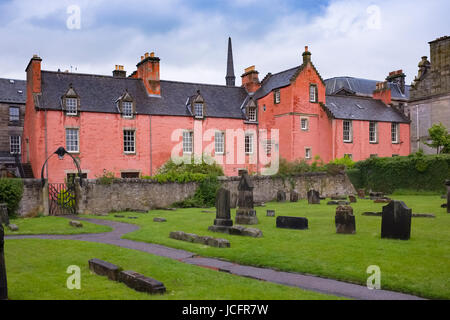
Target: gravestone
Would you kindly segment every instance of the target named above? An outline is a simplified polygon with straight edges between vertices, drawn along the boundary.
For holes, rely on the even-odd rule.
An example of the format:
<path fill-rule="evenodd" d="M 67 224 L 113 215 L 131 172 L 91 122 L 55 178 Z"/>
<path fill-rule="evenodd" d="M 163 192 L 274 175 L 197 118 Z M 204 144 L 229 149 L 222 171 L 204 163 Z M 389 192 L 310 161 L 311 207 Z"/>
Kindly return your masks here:
<path fill-rule="evenodd" d="M 238 208 L 236 212 L 236 216 L 235 221 L 236 224 L 245 224 L 249 225 L 258 224 L 258 220 L 254 208 L 253 192 L 254 186 L 248 173 L 248 172 L 243 170 L 240 174 L 241 174 L 241 178 L 238 187 L 239 194 L 238 195 Z"/>
<path fill-rule="evenodd" d="M 7 205 L 6 203 L 2 203 L 1 205 L 0 203 L 0 224 L 4 223 L 7 227 L 9 224 L 9 218 Z"/>
<path fill-rule="evenodd" d="M 349 206 L 338 206 L 336 210 L 335 223 L 336 229 L 336 233 L 348 234 L 352 234 L 356 233 L 356 230 L 355 217 L 353 214 L 353 208 Z"/>
<path fill-rule="evenodd" d="M 446 180 L 445 183 L 445 184 L 447 188 L 447 204 L 446 209 L 447 207 L 447 213 L 450 213 L 450 180 Z"/>
<path fill-rule="evenodd" d="M 299 198 L 299 195 L 297 191 L 295 190 L 291 190 L 290 193 L 290 202 L 298 202 Z"/>
<path fill-rule="evenodd" d="M 151 294 L 163 294 L 167 291 L 163 283 L 159 281 L 149 277 L 143 275 L 133 271 L 121 271 L 118 276 L 118 280 L 134 290 L 141 292 L 145 292 Z"/>
<path fill-rule="evenodd" d="M 341 195 L 333 195 L 335 196 L 331 196 L 331 200 L 340 201 L 347 200 L 347 196 Z"/>
<path fill-rule="evenodd" d="M 275 217 L 275 210 L 267 210 L 266 216 L 267 215 L 269 217 Z"/>
<path fill-rule="evenodd" d="M 307 192 L 308 204 L 320 204 L 320 196 L 319 192 L 313 189 L 312 189 Z"/>
<path fill-rule="evenodd" d="M 365 189 L 359 189 L 357 190 L 358 196 L 360 199 L 365 199 Z"/>
<path fill-rule="evenodd" d="M 405 240 L 409 240 L 410 237 L 411 227 L 412 209 L 408 208 L 403 201 L 392 200 L 389 204 L 383 207 L 382 215 L 381 238 L 388 238 Z"/>
<path fill-rule="evenodd" d="M 88 262 L 90 270 L 97 275 L 106 276 L 111 280 L 114 281 L 118 281 L 119 272 L 121 272 L 122 268 L 118 266 L 108 262 L 95 258 L 94 259 L 90 259 Z"/>
<path fill-rule="evenodd" d="M 369 195 L 370 196 L 370 200 L 384 199 L 382 198 L 384 198 L 384 194 L 381 192 L 370 192 Z"/>
<path fill-rule="evenodd" d="M 3 226 L 0 222 L 0 300 L 4 300 L 8 299 L 7 282 L 6 269 L 4 257 L 4 231 Z"/>
<path fill-rule="evenodd" d="M 230 191 L 221 187 L 216 194 L 216 218 L 214 221 L 214 225 L 219 226 L 224 226 L 229 227 L 233 225 L 233 221 L 231 220 L 230 205 Z"/>
<path fill-rule="evenodd" d="M 276 220 L 276 227 L 278 228 L 297 229 L 301 230 L 305 229 L 308 229 L 308 222 L 307 218 L 299 217 L 278 216 Z"/>
<path fill-rule="evenodd" d="M 349 195 L 350 204 L 351 203 L 356 203 L 357 201 L 356 197 L 353 195 Z"/>
<path fill-rule="evenodd" d="M 285 202 L 286 200 L 286 194 L 283 190 L 279 190 L 277 193 L 277 202 Z"/>

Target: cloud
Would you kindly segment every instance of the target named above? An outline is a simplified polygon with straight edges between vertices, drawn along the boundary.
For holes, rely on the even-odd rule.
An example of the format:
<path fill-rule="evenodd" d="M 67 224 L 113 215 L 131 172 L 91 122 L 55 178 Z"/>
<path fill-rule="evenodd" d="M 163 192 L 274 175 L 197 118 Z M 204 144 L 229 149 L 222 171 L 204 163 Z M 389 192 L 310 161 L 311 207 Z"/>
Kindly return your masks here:
<path fill-rule="evenodd" d="M 161 59 L 161 75 L 163 79 L 224 84 L 227 37 L 232 36 L 234 53 L 235 71 L 238 77 L 245 67 L 255 64 L 262 78 L 267 72 L 275 73 L 300 64 L 304 46 L 309 45 L 314 63 L 324 78 L 345 75 L 383 80 L 391 70 L 404 69 L 410 83 L 417 72 L 417 65 L 422 55 L 429 55 L 428 42 L 446 33 L 450 28 L 450 22 L 446 16 L 450 8 L 448 1 L 442 0 L 428 1 L 425 5 L 419 0 L 377 1 L 362 0 L 305 1 L 300 7 L 297 1 L 287 0 L 268 1 L 264 0 L 194 1 L 171 0 L 162 2 L 154 0 L 145 2 L 135 0 L 59 1 L 43 0 L 37 1 L 5 1 L 0 7 L 0 35 L 3 44 L 0 53 L 0 77 L 25 78 L 24 69 L 33 53 L 38 53 L 43 59 L 43 68 L 49 70 L 77 68 L 78 72 L 110 74 L 115 64 L 123 64 L 129 73 L 133 71 L 142 54 L 153 50 Z M 67 30 L 66 23 L 68 6 L 73 4 L 81 6 L 81 30 Z"/>

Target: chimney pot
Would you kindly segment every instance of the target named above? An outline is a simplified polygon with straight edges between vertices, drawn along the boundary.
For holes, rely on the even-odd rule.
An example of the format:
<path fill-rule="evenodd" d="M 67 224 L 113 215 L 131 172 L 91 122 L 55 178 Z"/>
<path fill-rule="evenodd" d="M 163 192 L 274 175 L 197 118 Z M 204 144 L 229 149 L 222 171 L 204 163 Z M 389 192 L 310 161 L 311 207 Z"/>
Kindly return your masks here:
<path fill-rule="evenodd" d="M 144 58 L 148 58 L 149 57 L 149 53 L 147 51 L 144 56 L 146 57 Z"/>
<path fill-rule="evenodd" d="M 305 52 L 308 52 L 308 46 L 305 46 Z"/>
<path fill-rule="evenodd" d="M 255 65 L 251 65 L 253 66 L 249 66 L 249 67 L 245 69 L 245 73 L 247 73 L 251 71 L 254 71 L 255 69 Z"/>
<path fill-rule="evenodd" d="M 155 53 L 153 52 L 151 52 L 150 55 L 150 57 L 153 57 L 151 58 L 155 57 Z"/>

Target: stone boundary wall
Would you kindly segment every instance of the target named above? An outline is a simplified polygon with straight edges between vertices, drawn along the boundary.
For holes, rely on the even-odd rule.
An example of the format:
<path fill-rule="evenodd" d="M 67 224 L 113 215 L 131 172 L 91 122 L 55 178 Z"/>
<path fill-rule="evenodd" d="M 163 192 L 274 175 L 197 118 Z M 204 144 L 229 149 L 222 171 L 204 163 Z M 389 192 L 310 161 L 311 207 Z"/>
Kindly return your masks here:
<path fill-rule="evenodd" d="M 140 179 L 116 179 L 110 184 L 102 184 L 95 180 L 83 180 L 83 186 L 77 188 L 77 212 L 81 214 L 93 214 L 106 213 L 114 211 L 146 211 L 157 208 L 165 208 L 176 202 L 181 201 L 194 195 L 198 185 L 194 182 L 186 183 L 159 183 L 155 181 Z M 252 176 L 254 187 L 254 202 L 267 202 L 276 199 L 277 190 L 283 190 L 288 194 L 291 189 L 291 181 L 295 182 L 295 189 L 299 194 L 299 198 L 306 198 L 308 189 L 313 188 L 319 191 L 321 196 L 328 197 L 335 195 L 342 195 L 357 194 L 345 172 L 335 175 L 321 172 L 317 173 L 308 173 L 296 176 L 292 180 L 268 176 Z M 20 216 L 25 216 L 34 211 L 43 212 L 48 206 L 45 202 L 47 195 L 41 187 L 41 181 L 37 179 L 24 179 L 24 193 L 19 210 Z M 231 191 L 232 205 L 235 206 L 238 192 L 237 188 L 241 177 L 220 177 L 219 179 L 223 186 Z"/>

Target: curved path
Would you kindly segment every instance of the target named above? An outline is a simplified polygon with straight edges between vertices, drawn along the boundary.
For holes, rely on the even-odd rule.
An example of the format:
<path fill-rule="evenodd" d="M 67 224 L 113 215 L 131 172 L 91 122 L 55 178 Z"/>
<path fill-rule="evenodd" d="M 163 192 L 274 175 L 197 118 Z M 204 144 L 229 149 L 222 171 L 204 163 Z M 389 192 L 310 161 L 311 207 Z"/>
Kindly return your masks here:
<path fill-rule="evenodd" d="M 279 284 L 291 286 L 326 294 L 356 299 L 369 300 L 421 300 L 422 298 L 406 294 L 383 290 L 370 290 L 365 286 L 314 276 L 280 271 L 276 271 L 271 269 L 247 266 L 241 265 L 218 259 L 201 257 L 191 252 L 178 249 L 171 248 L 161 245 L 122 239 L 123 235 L 139 229 L 137 225 L 106 220 L 73 217 L 67 217 L 74 220 L 81 220 L 100 225 L 108 226 L 113 228 L 112 232 L 93 234 L 63 235 L 29 235 L 5 236 L 5 239 L 31 239 L 76 240 L 103 243 L 141 251 L 156 255 L 178 260 L 185 263 L 247 277 Z"/>

